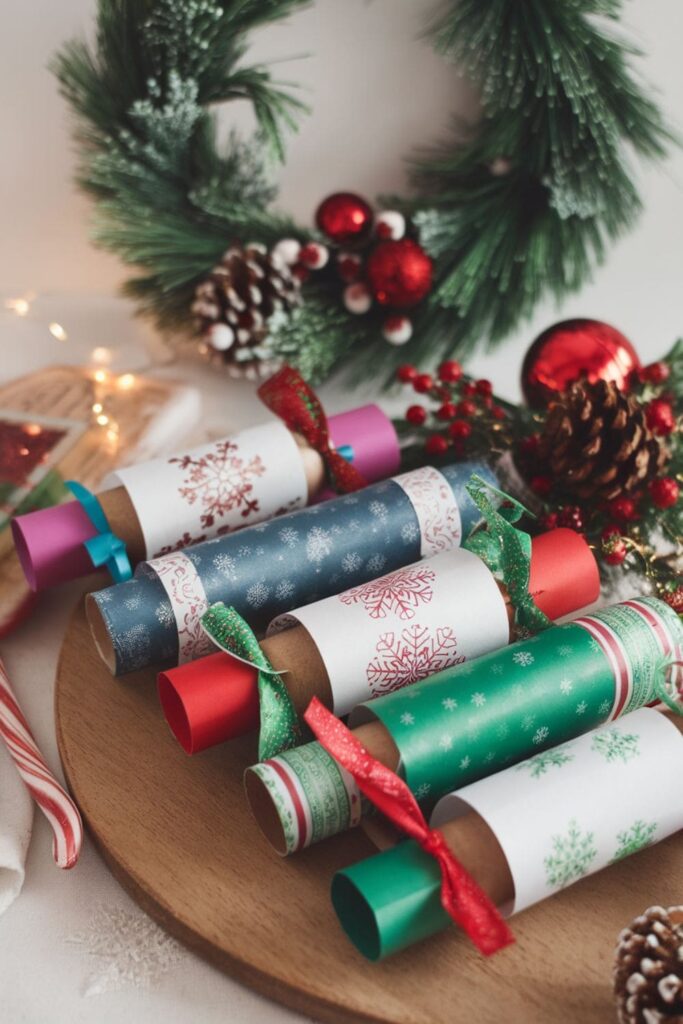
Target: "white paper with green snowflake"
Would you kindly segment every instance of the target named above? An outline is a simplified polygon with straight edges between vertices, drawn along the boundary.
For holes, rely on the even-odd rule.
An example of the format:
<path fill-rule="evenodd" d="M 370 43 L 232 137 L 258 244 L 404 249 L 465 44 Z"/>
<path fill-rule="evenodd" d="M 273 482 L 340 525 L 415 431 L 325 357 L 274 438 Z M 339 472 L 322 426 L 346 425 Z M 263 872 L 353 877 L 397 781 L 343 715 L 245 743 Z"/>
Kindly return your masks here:
<path fill-rule="evenodd" d="M 272 622 L 268 634 L 298 623 L 303 625 L 315 643 L 326 668 L 334 699 L 335 714 L 346 715 L 356 704 L 397 690 L 456 664 L 461 664 L 509 643 L 509 623 L 505 601 L 491 572 L 477 556 L 462 548 L 455 548 L 299 609 Z"/>
<path fill-rule="evenodd" d="M 495 834 L 508 861 L 515 888 L 514 902 L 503 910 L 515 913 L 592 873 L 674 833 L 683 827 L 683 801 L 680 794 L 683 775 L 683 737 L 674 723 L 656 710 L 645 708 L 555 748 L 548 749 L 508 769 L 456 791 L 439 801 L 431 818 L 436 827 L 472 809 L 481 815 Z"/>
<path fill-rule="evenodd" d="M 269 518 L 281 510 L 292 510 L 306 505 L 308 496 L 307 484 L 301 452 L 292 434 L 279 420 L 272 420 L 229 437 L 216 440 L 185 453 L 120 469 L 105 481 L 106 486 L 124 485 L 136 512 L 145 541 L 146 557 L 152 558 Z"/>

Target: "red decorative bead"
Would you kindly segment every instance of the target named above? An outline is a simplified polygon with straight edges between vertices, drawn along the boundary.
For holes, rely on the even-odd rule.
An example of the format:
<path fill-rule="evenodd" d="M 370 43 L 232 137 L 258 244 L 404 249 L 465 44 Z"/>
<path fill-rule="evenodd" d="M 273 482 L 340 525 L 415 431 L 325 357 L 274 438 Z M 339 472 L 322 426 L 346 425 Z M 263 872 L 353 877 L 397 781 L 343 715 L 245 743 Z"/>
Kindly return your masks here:
<path fill-rule="evenodd" d="M 672 507 L 678 500 L 680 493 L 680 489 L 676 480 L 670 477 L 664 477 L 651 482 L 649 486 L 649 492 L 653 503 L 657 508 L 664 509 Z"/>
<path fill-rule="evenodd" d="M 440 455 L 445 453 L 448 448 L 448 442 L 446 438 L 438 434 L 434 434 L 427 438 L 425 445 L 426 452 L 430 455 Z"/>
<path fill-rule="evenodd" d="M 665 602 L 679 615 L 683 615 L 683 586 L 679 586 L 674 589 L 666 592 L 662 595 Z"/>
<path fill-rule="evenodd" d="M 486 396 L 492 395 L 493 391 L 493 387 L 491 381 L 485 379 L 481 379 L 476 381 L 475 385 L 477 393 L 481 395 Z"/>
<path fill-rule="evenodd" d="M 669 402 L 662 399 L 655 399 L 646 406 L 646 419 L 647 425 L 656 435 L 668 435 L 674 430 L 676 422 L 672 407 Z"/>
<path fill-rule="evenodd" d="M 405 416 L 406 420 L 413 425 L 418 426 L 424 424 L 427 418 L 427 412 L 423 406 L 415 404 L 410 406 L 407 410 Z"/>
<path fill-rule="evenodd" d="M 447 383 L 455 383 L 460 380 L 463 374 L 462 366 L 456 360 L 447 360 L 440 365 L 438 371 L 438 375 L 441 380 Z"/>
<path fill-rule="evenodd" d="M 471 417 L 476 413 L 477 409 L 475 402 L 469 399 L 465 399 L 458 403 L 457 410 L 458 414 L 465 417 Z"/>
<path fill-rule="evenodd" d="M 608 507 L 610 514 L 619 520 L 628 521 L 635 521 L 638 517 L 637 507 L 634 500 L 623 496 L 621 496 L 614 499 L 609 503 Z"/>
<path fill-rule="evenodd" d="M 421 393 L 427 393 L 433 386 L 433 379 L 430 374 L 423 373 L 417 375 L 413 380 L 413 387 L 416 392 Z"/>
<path fill-rule="evenodd" d="M 413 381 L 418 374 L 417 368 L 410 364 L 403 364 L 397 368 L 397 381 L 404 383 L 409 383 Z"/>
<path fill-rule="evenodd" d="M 298 279 L 302 283 L 308 281 L 311 275 L 311 271 L 305 266 L 301 264 L 296 264 L 291 270 L 292 275 Z"/>
<path fill-rule="evenodd" d="M 405 238 L 397 241 L 384 241 L 379 243 L 371 253 L 367 261 L 366 272 L 368 283 L 377 302 L 381 305 L 402 309 L 412 307 L 421 301 L 431 288 L 433 268 L 432 260 L 418 244 L 410 239 Z"/>
<path fill-rule="evenodd" d="M 494 419 L 498 420 L 502 420 L 506 418 L 507 414 L 504 408 L 494 405 L 491 409 L 491 413 Z"/>
<path fill-rule="evenodd" d="M 654 384 L 660 384 L 665 382 L 668 378 L 670 374 L 670 369 L 667 363 L 661 361 L 649 364 L 640 371 L 640 377 L 642 381 Z"/>
<path fill-rule="evenodd" d="M 361 257 L 353 253 L 344 253 L 339 255 L 337 262 L 337 269 L 340 276 L 345 282 L 350 283 L 358 279 L 362 265 Z"/>
<path fill-rule="evenodd" d="M 623 563 L 628 551 L 627 547 L 622 537 L 617 535 L 613 535 L 602 542 L 602 548 L 603 556 L 606 562 L 611 565 L 618 565 Z"/>
<path fill-rule="evenodd" d="M 460 419 L 456 419 L 449 425 L 449 435 L 455 440 L 465 440 L 472 434 L 472 427 L 470 423 L 465 420 Z"/>
<path fill-rule="evenodd" d="M 584 515 L 582 509 L 577 506 L 566 506 L 558 513 L 558 525 L 567 528 L 581 532 L 584 528 Z"/>
<path fill-rule="evenodd" d="M 540 522 L 543 528 L 547 530 L 552 530 L 558 527 L 558 513 L 554 512 L 550 512 L 541 518 Z"/>
<path fill-rule="evenodd" d="M 621 536 L 622 532 L 621 528 L 615 524 L 611 524 L 603 528 L 601 532 L 601 539 L 606 540 L 615 535 Z"/>
<path fill-rule="evenodd" d="M 536 454 L 537 453 L 540 441 L 539 435 L 535 434 L 522 439 L 520 442 L 520 450 L 522 454 L 529 456 Z"/>
<path fill-rule="evenodd" d="M 474 382 L 470 381 L 466 381 L 462 386 L 462 394 L 466 396 L 471 396 L 476 394 L 476 386 Z"/>
<path fill-rule="evenodd" d="M 340 192 L 328 196 L 318 207 L 315 217 L 318 228 L 333 242 L 338 245 L 345 245 L 361 239 L 368 233 L 372 225 L 373 216 L 371 207 L 361 196 L 347 192 Z"/>
<path fill-rule="evenodd" d="M 542 475 L 533 476 L 530 482 L 530 486 L 534 492 L 541 496 L 547 496 L 552 489 L 553 485 L 552 479 L 550 477 Z"/>
<path fill-rule="evenodd" d="M 327 264 L 329 257 L 329 252 L 326 247 L 315 242 L 311 242 L 301 247 L 299 255 L 299 262 L 308 268 L 314 270 L 322 269 Z"/>
<path fill-rule="evenodd" d="M 456 415 L 456 407 L 454 403 L 448 401 L 443 404 L 440 407 L 437 411 L 436 416 L 441 420 L 452 420 Z"/>

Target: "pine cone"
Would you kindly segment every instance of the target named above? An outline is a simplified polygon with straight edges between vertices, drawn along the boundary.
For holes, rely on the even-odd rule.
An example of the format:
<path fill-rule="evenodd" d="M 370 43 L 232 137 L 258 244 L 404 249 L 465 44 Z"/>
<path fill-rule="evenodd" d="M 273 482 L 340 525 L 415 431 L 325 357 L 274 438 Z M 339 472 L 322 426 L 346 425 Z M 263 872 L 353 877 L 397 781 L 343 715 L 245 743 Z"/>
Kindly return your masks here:
<path fill-rule="evenodd" d="M 576 383 L 561 397 L 550 405 L 544 428 L 541 434 L 538 453 L 559 491 L 574 498 L 610 500 L 618 496 L 637 492 L 660 472 L 667 461 L 668 453 L 662 441 L 647 428 L 644 409 L 635 397 L 622 393 L 614 382 L 600 380 L 594 383 L 584 381 Z"/>
<path fill-rule="evenodd" d="M 660 907 L 651 907 L 620 934 L 614 960 L 614 989 L 617 1001 L 617 1013 L 620 1024 L 671 1024 L 675 1020 L 683 1021 L 683 905 L 665 910 Z"/>
<path fill-rule="evenodd" d="M 261 244 L 252 243 L 242 247 L 236 244 L 227 250 L 221 261 L 196 289 L 192 312 L 196 315 L 199 327 L 211 347 L 236 375 L 254 376 L 269 372 L 273 369 L 263 344 L 269 334 L 268 321 L 277 312 L 287 313 L 300 302 L 300 282 L 293 274 L 288 264 Z"/>

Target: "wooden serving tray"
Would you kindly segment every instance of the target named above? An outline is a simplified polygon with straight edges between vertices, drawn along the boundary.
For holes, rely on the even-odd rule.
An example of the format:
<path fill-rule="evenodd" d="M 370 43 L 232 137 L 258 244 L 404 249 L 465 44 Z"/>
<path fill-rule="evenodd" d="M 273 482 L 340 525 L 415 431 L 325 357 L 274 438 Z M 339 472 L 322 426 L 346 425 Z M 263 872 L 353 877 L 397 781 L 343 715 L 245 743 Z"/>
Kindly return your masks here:
<path fill-rule="evenodd" d="M 273 853 L 251 819 L 242 792 L 242 771 L 256 757 L 253 736 L 190 758 L 182 752 L 166 725 L 156 699 L 154 672 L 146 671 L 115 681 L 93 649 L 81 601 L 66 633 L 57 673 L 56 712 L 58 742 L 65 773 L 92 836 L 113 874 L 150 915 L 181 941 L 232 976 L 269 997 L 324 1022 L 381 1022 L 387 1024 L 605 1024 L 615 1019 L 611 988 L 612 953 L 619 930 L 651 904 L 680 904 L 683 887 L 683 855 L 678 836 L 583 881 L 512 920 L 517 944 L 487 961 L 454 928 L 380 965 L 366 962 L 343 935 L 330 905 L 329 886 L 333 871 L 373 852 L 368 838 L 357 830 L 283 861 Z"/>

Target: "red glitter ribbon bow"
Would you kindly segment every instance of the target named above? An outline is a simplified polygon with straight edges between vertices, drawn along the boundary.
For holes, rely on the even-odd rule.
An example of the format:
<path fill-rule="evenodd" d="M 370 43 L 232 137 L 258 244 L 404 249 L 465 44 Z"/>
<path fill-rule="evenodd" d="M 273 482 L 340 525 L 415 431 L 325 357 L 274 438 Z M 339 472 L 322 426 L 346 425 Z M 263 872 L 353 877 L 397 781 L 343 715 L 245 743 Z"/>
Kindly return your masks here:
<path fill-rule="evenodd" d="M 267 407 L 284 422 L 291 431 L 301 434 L 313 449 L 319 453 L 324 460 L 330 484 L 337 492 L 346 493 L 361 489 L 367 482 L 359 471 L 333 447 L 330 437 L 327 417 L 316 394 L 299 373 L 292 367 L 286 365 L 258 388 L 258 395 Z"/>
<path fill-rule="evenodd" d="M 416 800 L 407 785 L 391 770 L 372 757 L 344 724 L 329 711 L 314 697 L 303 717 L 322 746 L 354 779 L 358 787 L 387 819 L 418 843 L 423 850 L 436 859 L 442 874 L 441 904 L 452 919 L 469 937 L 482 954 L 491 955 L 514 941 L 513 935 L 496 907 L 449 849 L 442 833 L 429 827 Z"/>

